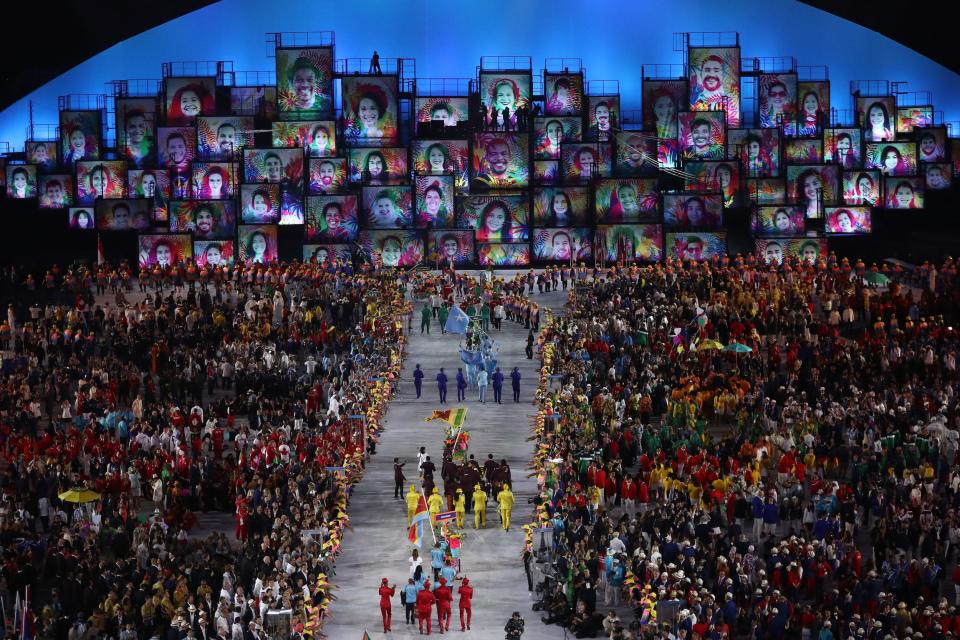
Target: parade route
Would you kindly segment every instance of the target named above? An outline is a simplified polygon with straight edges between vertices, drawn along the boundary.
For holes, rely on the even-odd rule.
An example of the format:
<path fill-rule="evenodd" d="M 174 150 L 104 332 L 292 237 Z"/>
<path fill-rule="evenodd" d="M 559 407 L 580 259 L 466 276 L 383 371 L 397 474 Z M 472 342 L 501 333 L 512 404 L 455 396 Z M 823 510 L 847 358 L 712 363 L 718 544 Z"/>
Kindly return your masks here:
<path fill-rule="evenodd" d="M 457 403 L 455 376 L 459 363 L 458 348 L 462 335 L 441 335 L 435 319 L 429 336 L 420 334 L 420 303 L 415 303 L 412 329 L 402 374 L 400 396 L 392 401 L 384 421 L 385 431 L 361 481 L 355 486 L 348 512 L 353 530 L 346 533 L 333 580 L 335 601 L 322 631 L 330 639 L 362 639 L 364 629 L 373 637 L 384 636 L 380 615 L 378 589 L 382 577 L 399 588 L 393 602 L 392 638 L 421 637 L 416 624 L 406 625 L 398 591 L 407 583 L 412 545 L 407 541 L 406 511 L 403 499 L 394 499 L 393 457 L 406 461 L 404 492 L 417 480 L 417 450 L 424 445 L 438 468 L 435 479 L 442 493 L 440 474 L 444 422 L 424 422 L 434 409 L 468 407 L 465 426 L 471 433 L 469 450 L 481 464 L 491 452 L 496 460 L 506 459 L 511 469 L 516 500 L 509 533 L 502 530 L 494 496 L 489 496 L 486 529 L 474 530 L 472 515 L 468 513 L 461 557 L 463 572 L 474 589 L 472 630 L 461 633 L 455 583 L 450 632 L 465 638 L 502 639 L 504 626 L 511 613 L 518 610 L 527 622 L 523 640 L 557 638 L 564 630 L 544 625 L 530 607 L 533 601 L 523 569 L 524 524 L 530 522 L 531 506 L 528 501 L 536 491 L 535 478 L 526 478 L 532 451 L 529 423 L 534 411 L 532 400 L 537 385 L 539 360 L 525 357 L 527 330 L 520 324 L 504 320 L 501 332 L 491 328 L 490 334 L 496 342 L 498 364 L 506 377 L 515 365 L 521 372 L 521 403 L 513 403 L 509 377 L 504 383 L 503 404 L 494 404 L 491 386 L 486 404 L 479 403 L 476 386 L 467 390 L 466 402 Z M 561 308 L 566 300 L 565 291 L 536 295 L 532 298 L 542 308 Z M 440 405 L 435 376 L 442 366 L 449 377 L 447 405 Z M 425 373 L 422 396 L 417 400 L 411 375 L 418 362 Z M 429 569 L 429 550 L 434 542 L 428 537 L 421 550 L 425 569 Z M 433 610 L 433 633 L 437 634 L 435 606 Z"/>

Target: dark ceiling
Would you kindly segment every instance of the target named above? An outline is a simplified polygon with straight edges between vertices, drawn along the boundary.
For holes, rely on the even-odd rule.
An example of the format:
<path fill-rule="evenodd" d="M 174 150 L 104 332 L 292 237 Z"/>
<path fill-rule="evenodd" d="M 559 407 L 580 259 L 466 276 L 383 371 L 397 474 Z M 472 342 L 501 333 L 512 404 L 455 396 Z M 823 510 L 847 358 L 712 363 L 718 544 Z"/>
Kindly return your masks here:
<path fill-rule="evenodd" d="M 132 3 L 127 0 L 99 0 L 96 11 L 90 11 L 90 4 L 72 1 L 58 3 L 58 20 L 45 22 L 40 41 L 59 44 L 52 46 L 37 46 L 38 32 L 34 29 L 21 29 L 4 39 L 5 59 L 17 61 L 0 69 L 0 110 L 45 83 L 87 59 L 123 40 L 202 7 L 212 4 L 217 0 L 168 0 L 164 2 Z M 932 19 L 913 21 L 905 19 L 902 11 L 893 6 L 888 10 L 878 10 L 877 0 L 800 0 L 807 4 L 878 32 L 909 47 L 960 74 L 960 57 L 955 54 L 951 21 Z"/>

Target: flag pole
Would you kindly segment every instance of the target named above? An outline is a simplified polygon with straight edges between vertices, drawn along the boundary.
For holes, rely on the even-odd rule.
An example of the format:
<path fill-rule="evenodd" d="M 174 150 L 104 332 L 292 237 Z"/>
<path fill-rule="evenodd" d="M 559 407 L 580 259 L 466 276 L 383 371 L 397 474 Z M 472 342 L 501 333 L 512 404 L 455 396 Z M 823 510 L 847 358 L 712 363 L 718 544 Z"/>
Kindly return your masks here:
<path fill-rule="evenodd" d="M 432 521 L 432 516 L 430 516 L 430 524 L 431 524 L 430 528 L 433 539 L 435 544 L 437 542 L 435 533 L 434 528 L 434 524 Z M 427 506 L 428 512 L 429 515 L 429 506 L 422 487 L 421 485 L 421 496 L 423 497 L 425 506 Z"/>

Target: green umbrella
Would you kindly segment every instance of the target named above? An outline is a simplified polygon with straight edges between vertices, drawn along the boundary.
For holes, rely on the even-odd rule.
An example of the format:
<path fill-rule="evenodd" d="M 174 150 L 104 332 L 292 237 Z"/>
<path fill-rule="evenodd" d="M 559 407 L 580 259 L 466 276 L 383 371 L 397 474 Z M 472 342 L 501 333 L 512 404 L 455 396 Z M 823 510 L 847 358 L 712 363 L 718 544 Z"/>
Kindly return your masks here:
<path fill-rule="evenodd" d="M 866 283 L 877 285 L 884 285 L 890 283 L 890 278 L 884 274 L 879 272 L 871 272 L 864 273 L 863 279 Z"/>
<path fill-rule="evenodd" d="M 736 342 L 732 342 L 724 347 L 724 351 L 732 352 L 737 353 L 748 353 L 752 352 L 752 348 L 746 345 Z"/>

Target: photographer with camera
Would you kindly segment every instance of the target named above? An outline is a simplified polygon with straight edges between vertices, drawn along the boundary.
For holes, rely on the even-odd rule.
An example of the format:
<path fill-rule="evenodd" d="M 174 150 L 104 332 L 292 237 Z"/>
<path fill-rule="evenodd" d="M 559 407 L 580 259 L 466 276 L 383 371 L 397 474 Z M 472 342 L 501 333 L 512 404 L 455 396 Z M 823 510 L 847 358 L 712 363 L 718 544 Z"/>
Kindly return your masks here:
<path fill-rule="evenodd" d="M 504 630 L 506 633 L 505 640 L 517 640 L 523 635 L 525 622 L 520 616 L 519 612 L 515 611 L 505 625 Z"/>

